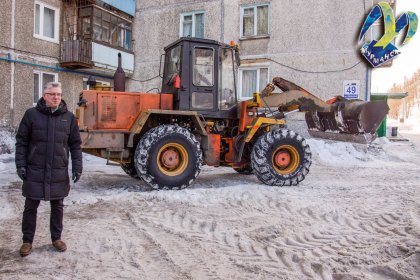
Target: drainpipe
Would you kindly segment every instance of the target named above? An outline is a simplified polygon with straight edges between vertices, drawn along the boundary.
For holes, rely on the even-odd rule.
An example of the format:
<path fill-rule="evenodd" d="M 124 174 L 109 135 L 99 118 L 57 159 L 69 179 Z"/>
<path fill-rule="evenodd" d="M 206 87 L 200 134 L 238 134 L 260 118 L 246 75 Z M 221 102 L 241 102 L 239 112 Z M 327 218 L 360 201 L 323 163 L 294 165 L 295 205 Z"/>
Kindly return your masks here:
<path fill-rule="evenodd" d="M 11 73 L 10 94 L 10 123 L 12 127 L 14 124 L 14 93 L 15 79 L 14 75 L 15 71 L 15 63 L 11 61 Z M 9 58 L 14 59 L 15 39 L 15 16 L 16 4 L 16 0 L 12 0 L 11 17 L 11 36 L 10 41 L 11 51 L 12 57 Z"/>
<path fill-rule="evenodd" d="M 365 97 L 364 101 L 369 101 L 370 99 L 369 93 L 370 83 L 371 72 L 372 70 L 368 67 L 370 67 L 367 62 L 366 65 L 366 82 Z M 372 0 L 371 1 L 371 7 L 375 6 L 374 5 L 374 1 Z M 373 39 L 373 35 L 371 32 L 371 42 Z M 365 12 L 366 14 L 366 9 Z M 364 1 L 366 0 L 362 0 Z"/>
<path fill-rule="evenodd" d="M 221 26 L 220 30 L 221 28 L 220 42 L 224 42 L 224 30 L 225 32 L 224 27 L 224 0 L 221 0 L 220 8 L 221 12 Z"/>
<path fill-rule="evenodd" d="M 370 77 L 370 71 L 371 71 L 368 65 L 366 67 L 366 84 L 365 97 L 365 101 L 369 101 L 370 97 L 369 98 L 369 93 Z"/>

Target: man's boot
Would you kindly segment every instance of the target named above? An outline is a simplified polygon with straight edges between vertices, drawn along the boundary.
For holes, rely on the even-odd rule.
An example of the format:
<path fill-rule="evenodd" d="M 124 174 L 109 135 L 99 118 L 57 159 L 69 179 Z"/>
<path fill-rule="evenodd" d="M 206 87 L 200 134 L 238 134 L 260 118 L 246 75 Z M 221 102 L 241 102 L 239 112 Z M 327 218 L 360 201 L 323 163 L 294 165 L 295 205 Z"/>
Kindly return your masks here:
<path fill-rule="evenodd" d="M 19 252 L 21 257 L 25 257 L 29 255 L 31 253 L 32 249 L 32 244 L 30 243 L 23 243 L 21 247 Z"/>
<path fill-rule="evenodd" d="M 57 240 L 52 243 L 52 244 L 55 249 L 60 252 L 62 252 L 66 251 L 67 247 L 65 243 L 61 240 Z"/>

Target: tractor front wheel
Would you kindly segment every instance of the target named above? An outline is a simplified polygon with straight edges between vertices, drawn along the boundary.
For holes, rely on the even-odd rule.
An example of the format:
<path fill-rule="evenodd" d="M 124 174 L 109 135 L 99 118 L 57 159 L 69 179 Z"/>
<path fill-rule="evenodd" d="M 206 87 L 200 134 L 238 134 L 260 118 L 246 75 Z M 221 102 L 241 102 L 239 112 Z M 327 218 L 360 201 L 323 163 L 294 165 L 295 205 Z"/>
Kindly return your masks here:
<path fill-rule="evenodd" d="M 192 184 L 200 172 L 202 161 L 202 154 L 199 143 L 191 132 L 185 128 L 174 125 L 162 125 L 148 131 L 141 139 L 137 146 L 135 154 L 135 166 L 140 177 L 150 186 L 155 189 L 182 189 Z"/>
<path fill-rule="evenodd" d="M 304 138 L 292 131 L 285 129 L 278 129 L 267 132 L 258 139 L 254 145 L 251 155 L 251 162 L 254 173 L 260 181 L 267 185 L 280 186 L 291 186 L 298 185 L 305 177 L 309 171 L 311 163 L 311 152 L 309 147 L 305 142 Z"/>

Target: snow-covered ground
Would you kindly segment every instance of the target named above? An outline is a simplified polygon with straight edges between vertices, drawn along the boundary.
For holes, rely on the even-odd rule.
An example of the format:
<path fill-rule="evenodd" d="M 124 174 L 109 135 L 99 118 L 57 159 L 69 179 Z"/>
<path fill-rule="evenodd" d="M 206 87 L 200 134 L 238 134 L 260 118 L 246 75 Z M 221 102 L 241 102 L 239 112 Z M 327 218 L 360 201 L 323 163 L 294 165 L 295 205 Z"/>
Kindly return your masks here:
<path fill-rule="evenodd" d="M 13 155 L 0 155 L 0 279 L 7 279 L 344 279 L 420 279 L 420 134 L 415 130 L 400 129 L 399 133 L 410 141 L 392 142 L 381 138 L 368 146 L 308 139 L 313 153 L 313 164 L 307 178 L 297 187 L 271 187 L 263 185 L 253 176 L 240 175 L 228 168 L 216 168 L 204 167 L 195 184 L 188 189 L 177 191 L 149 191 L 145 184 L 126 175 L 116 166 L 106 166 L 104 160 L 84 155 L 85 170 L 79 183 L 73 184 L 70 196 L 66 200 L 63 240 L 67 241 L 68 249 L 65 253 L 55 252 L 50 244 L 49 233 L 49 204 L 42 203 L 38 212 L 38 223 L 33 253 L 24 259 L 17 254 L 21 243 L 21 216 L 24 200 L 21 194 L 21 182 L 15 173 Z"/>

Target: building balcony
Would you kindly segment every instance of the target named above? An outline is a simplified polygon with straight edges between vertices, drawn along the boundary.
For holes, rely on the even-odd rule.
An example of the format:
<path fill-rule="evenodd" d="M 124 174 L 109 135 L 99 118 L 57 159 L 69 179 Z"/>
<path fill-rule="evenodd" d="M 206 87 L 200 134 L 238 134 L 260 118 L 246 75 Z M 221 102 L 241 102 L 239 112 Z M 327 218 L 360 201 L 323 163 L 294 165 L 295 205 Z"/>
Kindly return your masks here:
<path fill-rule="evenodd" d="M 92 68 L 93 64 L 92 59 L 92 42 L 85 40 L 73 40 L 69 41 L 61 41 L 61 49 L 60 66 L 62 67 L 74 69 L 85 68 Z"/>
<path fill-rule="evenodd" d="M 128 77 L 133 73 L 134 69 L 134 54 L 131 52 L 118 49 L 96 42 L 92 42 L 92 61 L 94 68 L 102 70 L 104 74 L 109 73 L 115 74 L 114 73 L 118 66 L 118 53 L 122 54 L 121 55 L 122 63 L 122 67 Z"/>
<path fill-rule="evenodd" d="M 134 0 L 126 1 L 128 2 L 109 0 L 95 4 L 79 6 L 65 5 L 63 9 L 63 16 L 62 27 L 63 33 L 61 45 L 61 55 L 60 66 L 73 69 L 79 69 L 85 72 L 107 76 L 112 76 L 118 66 L 118 53 L 121 53 L 122 61 L 122 67 L 128 76 L 132 74 L 134 70 L 134 53 L 132 49 L 132 32 L 134 4 Z M 109 6 L 115 7 L 109 10 Z M 104 3 L 108 5 L 101 5 Z"/>
<path fill-rule="evenodd" d="M 61 53 L 60 66 L 65 68 L 74 69 L 80 69 L 89 73 L 105 75 L 113 75 L 118 66 L 118 53 L 121 53 L 122 61 L 122 68 L 129 77 L 134 72 L 134 54 L 131 52 L 118 49 L 96 42 L 84 40 L 73 40 L 71 41 L 61 41 Z"/>

